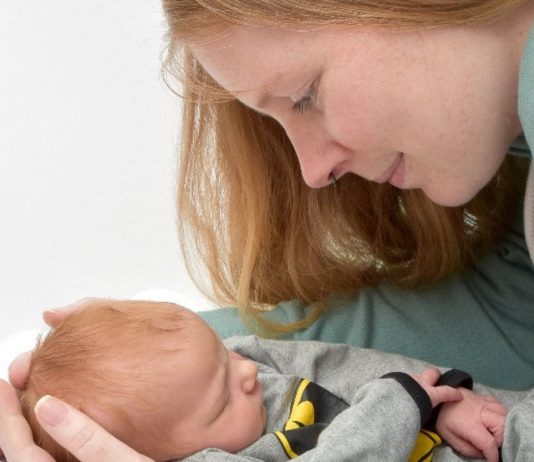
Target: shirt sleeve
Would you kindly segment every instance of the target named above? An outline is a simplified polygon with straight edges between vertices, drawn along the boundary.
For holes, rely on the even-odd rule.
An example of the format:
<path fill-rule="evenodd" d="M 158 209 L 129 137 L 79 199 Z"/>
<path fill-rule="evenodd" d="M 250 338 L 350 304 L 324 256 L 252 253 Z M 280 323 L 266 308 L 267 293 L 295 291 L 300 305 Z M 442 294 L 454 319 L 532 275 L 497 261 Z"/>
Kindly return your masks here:
<path fill-rule="evenodd" d="M 534 433 L 534 390 L 531 390 L 526 396 L 509 410 L 506 420 L 503 445 L 502 448 L 502 459 L 506 461 L 527 462 L 531 460 L 534 453 L 534 439 L 532 436 Z"/>

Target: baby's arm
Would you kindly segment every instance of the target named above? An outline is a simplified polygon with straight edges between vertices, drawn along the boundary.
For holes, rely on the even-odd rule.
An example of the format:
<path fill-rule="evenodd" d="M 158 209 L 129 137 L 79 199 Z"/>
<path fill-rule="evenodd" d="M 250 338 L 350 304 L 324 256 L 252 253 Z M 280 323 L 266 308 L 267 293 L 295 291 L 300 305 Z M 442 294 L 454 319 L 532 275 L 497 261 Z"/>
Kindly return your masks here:
<path fill-rule="evenodd" d="M 434 386 L 435 381 L 439 376 L 433 368 L 418 375 L 411 375 L 399 373 L 388 374 L 382 378 L 371 381 L 355 392 L 348 409 L 338 415 L 320 435 L 316 447 L 297 458 L 303 462 L 312 462 L 328 460 L 342 460 L 406 462 L 409 458 L 422 425 L 427 419 L 432 408 L 439 403 L 460 399 L 458 390 L 445 386 Z"/>
<path fill-rule="evenodd" d="M 488 462 L 497 462 L 499 458 L 498 448 L 503 444 L 504 427 L 507 413 L 506 408 L 493 396 L 478 395 L 468 389 L 460 388 L 463 397 L 462 401 L 443 403 L 436 422 L 437 433 L 457 451 L 467 458 L 486 458 Z"/>

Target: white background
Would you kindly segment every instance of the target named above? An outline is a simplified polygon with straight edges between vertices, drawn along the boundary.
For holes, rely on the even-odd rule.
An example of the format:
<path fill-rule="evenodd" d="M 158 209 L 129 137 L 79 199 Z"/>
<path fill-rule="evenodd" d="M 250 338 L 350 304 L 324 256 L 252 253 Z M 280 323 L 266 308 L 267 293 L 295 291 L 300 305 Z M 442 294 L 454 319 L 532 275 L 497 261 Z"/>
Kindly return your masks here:
<path fill-rule="evenodd" d="M 175 229 L 174 188 L 177 137 L 179 133 L 180 100 L 166 88 L 160 76 L 160 55 L 164 47 L 164 24 L 159 0 L 100 0 L 84 1 L 62 0 L 0 0 L 0 340 L 20 330 L 40 325 L 42 308 L 60 306 L 85 296 L 127 297 L 148 289 L 159 288 L 173 289 L 199 304 L 195 308 L 209 307 L 189 281 L 180 259 Z"/>

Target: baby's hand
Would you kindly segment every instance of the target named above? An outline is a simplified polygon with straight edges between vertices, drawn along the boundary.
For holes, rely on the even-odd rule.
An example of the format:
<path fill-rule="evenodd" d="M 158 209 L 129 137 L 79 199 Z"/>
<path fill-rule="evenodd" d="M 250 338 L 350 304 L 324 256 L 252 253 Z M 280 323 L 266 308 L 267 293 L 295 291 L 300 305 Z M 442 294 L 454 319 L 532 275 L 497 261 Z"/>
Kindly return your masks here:
<path fill-rule="evenodd" d="M 494 396 L 486 396 L 478 395 L 464 388 L 458 388 L 464 398 L 460 401 L 443 403 L 436 424 L 437 433 L 462 455 L 469 458 L 485 458 L 489 462 L 498 462 L 499 458 L 498 448 L 502 445 L 503 441 L 504 428 L 507 410 Z"/>

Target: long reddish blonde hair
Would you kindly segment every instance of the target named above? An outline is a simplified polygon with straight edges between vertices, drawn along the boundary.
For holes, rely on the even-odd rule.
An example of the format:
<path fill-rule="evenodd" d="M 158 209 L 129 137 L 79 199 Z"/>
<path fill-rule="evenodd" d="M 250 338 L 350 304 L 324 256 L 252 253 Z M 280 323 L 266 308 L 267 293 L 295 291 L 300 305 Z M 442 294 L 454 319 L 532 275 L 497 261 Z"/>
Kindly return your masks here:
<path fill-rule="evenodd" d="M 212 80 L 190 53 L 187 45 L 200 37 L 208 37 L 234 24 L 276 24 L 324 27 L 353 27 L 357 25 L 396 28 L 417 28 L 497 21 L 526 0 L 386 0 L 381 2 L 352 0 L 162 0 L 169 28 L 169 44 L 163 66 L 166 79 L 177 78 L 183 85 L 184 106 L 177 199 L 180 241 L 189 272 L 200 288 L 218 303 L 235 305 L 272 330 L 286 331 L 305 326 L 318 317 L 327 306 L 325 299 L 331 292 L 352 295 L 362 288 L 384 282 L 407 288 L 427 286 L 466 268 L 495 245 L 504 232 L 515 193 L 516 173 L 510 161 L 505 162 L 497 175 L 473 200 L 461 207 L 447 208 L 434 204 L 419 190 L 401 191 L 389 185 L 371 183 L 354 175 L 345 175 L 335 188 L 311 189 L 304 184 L 293 148 L 283 129 L 277 122 L 246 107 Z M 299 324 L 286 326 L 271 324 L 260 315 L 265 309 L 289 298 L 317 306 L 310 318 Z"/>

